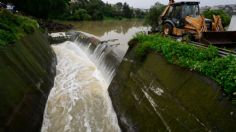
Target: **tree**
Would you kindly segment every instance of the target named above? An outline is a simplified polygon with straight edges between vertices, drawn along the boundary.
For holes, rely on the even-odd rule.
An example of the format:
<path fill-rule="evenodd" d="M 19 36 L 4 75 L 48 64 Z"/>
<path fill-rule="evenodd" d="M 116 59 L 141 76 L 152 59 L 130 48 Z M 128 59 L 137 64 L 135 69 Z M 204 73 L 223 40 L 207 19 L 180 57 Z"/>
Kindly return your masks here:
<path fill-rule="evenodd" d="M 115 5 L 118 11 L 122 12 L 123 4 L 120 2 L 116 3 Z"/>
<path fill-rule="evenodd" d="M 119 2 L 115 4 L 114 7 L 115 11 L 114 12 L 114 16 L 120 19 L 122 19 L 123 15 L 123 3 Z"/>
<path fill-rule="evenodd" d="M 123 16 L 127 18 L 131 18 L 133 16 L 133 12 L 132 9 L 130 9 L 129 5 L 126 3 L 124 3 L 123 8 Z"/>
<path fill-rule="evenodd" d="M 102 20 L 103 18 L 103 9 L 105 5 L 101 0 L 90 0 L 89 2 L 85 7 L 86 11 L 87 10 L 89 14 L 90 15 L 92 16 L 92 20 Z"/>
<path fill-rule="evenodd" d="M 36 17 L 43 18 L 48 18 L 50 16 L 54 16 L 62 14 L 66 9 L 68 4 L 69 0 L 3 0 L 2 2 L 8 3 L 9 2 L 15 5 L 18 10 L 25 13 Z"/>
<path fill-rule="evenodd" d="M 140 9 L 134 9 L 134 16 L 137 18 L 144 18 L 146 14 L 145 12 Z"/>
<path fill-rule="evenodd" d="M 159 3 L 156 3 L 155 5 L 151 7 L 145 19 L 145 23 L 151 26 L 152 27 L 152 31 L 156 31 L 159 25 L 159 21 L 161 13 L 162 13 L 165 8 L 165 6 Z"/>
<path fill-rule="evenodd" d="M 116 12 L 115 7 L 114 7 L 111 5 L 107 3 L 106 3 L 103 9 L 104 16 L 109 17 L 115 17 L 116 16 Z"/>
<path fill-rule="evenodd" d="M 70 16 L 66 19 L 70 20 L 81 21 L 86 20 L 90 20 L 91 18 L 90 14 L 89 16 L 86 10 L 82 9 L 80 9 L 76 10 L 72 15 L 68 15 Z"/>
<path fill-rule="evenodd" d="M 47 19 L 50 18 L 54 19 L 71 20 L 101 20 L 105 17 L 122 19 L 123 17 L 130 18 L 135 17 L 142 18 L 144 14 L 140 9 L 136 11 L 131 8 L 130 7 L 127 3 L 124 3 L 124 4 L 120 2 L 114 5 L 109 4 L 105 3 L 101 0 L 74 0 L 73 4 L 70 1 L 72 0 L 3 0 L 1 1 L 6 3 L 9 2 L 15 5 L 17 9 L 18 10 L 28 15 L 31 15 L 35 17 Z"/>
<path fill-rule="evenodd" d="M 229 14 L 228 14 L 223 10 L 209 10 L 211 9 L 204 11 L 203 14 L 205 17 L 209 19 L 213 19 L 213 15 L 219 15 L 221 17 L 222 21 L 222 23 L 224 27 L 229 25 L 230 23 L 230 19 L 231 19 Z"/>

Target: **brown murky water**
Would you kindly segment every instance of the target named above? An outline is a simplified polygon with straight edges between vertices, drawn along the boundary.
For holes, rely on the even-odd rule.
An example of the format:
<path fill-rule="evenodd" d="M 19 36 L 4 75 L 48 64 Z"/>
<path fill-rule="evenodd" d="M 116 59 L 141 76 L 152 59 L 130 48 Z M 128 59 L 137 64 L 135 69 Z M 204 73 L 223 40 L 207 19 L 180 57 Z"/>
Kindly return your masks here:
<path fill-rule="evenodd" d="M 112 40 L 117 40 L 109 43 L 113 46 L 114 52 L 118 54 L 120 58 L 123 58 L 128 48 L 128 42 L 139 32 L 146 32 L 150 29 L 148 28 L 150 27 L 144 26 L 144 21 L 142 20 L 121 20 L 119 21 L 115 20 L 112 20 L 108 21 L 98 21 L 70 22 L 75 28 L 78 31 L 80 31 L 95 35 L 97 37 L 101 40 L 103 41 Z"/>

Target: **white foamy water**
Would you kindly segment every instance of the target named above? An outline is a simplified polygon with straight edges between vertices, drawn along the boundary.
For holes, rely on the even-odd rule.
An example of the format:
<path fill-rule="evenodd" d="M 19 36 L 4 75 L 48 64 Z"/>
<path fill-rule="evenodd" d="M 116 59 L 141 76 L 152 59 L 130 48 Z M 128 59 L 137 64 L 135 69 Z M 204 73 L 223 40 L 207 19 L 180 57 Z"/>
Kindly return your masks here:
<path fill-rule="evenodd" d="M 70 42 L 66 42 L 58 45 L 52 46 L 57 56 L 58 62 L 57 69 L 57 73 L 54 86 L 51 91 L 48 99 L 44 115 L 44 119 L 43 124 L 41 131 L 44 132 L 119 132 L 120 130 L 117 119 L 110 100 L 107 89 L 109 84 L 109 78 L 105 79 L 95 64 L 91 61 L 91 57 L 88 57 L 89 55 L 85 53 L 86 48 L 88 49 L 89 47 L 83 48 L 83 51 L 76 43 Z"/>

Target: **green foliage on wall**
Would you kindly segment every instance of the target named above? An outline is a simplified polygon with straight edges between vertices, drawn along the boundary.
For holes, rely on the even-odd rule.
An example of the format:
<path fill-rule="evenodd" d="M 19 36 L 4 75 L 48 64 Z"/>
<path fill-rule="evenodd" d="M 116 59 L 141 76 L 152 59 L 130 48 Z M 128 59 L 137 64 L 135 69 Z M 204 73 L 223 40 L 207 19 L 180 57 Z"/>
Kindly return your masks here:
<path fill-rule="evenodd" d="M 167 37 L 163 37 L 159 35 L 146 35 L 140 34 L 134 38 L 138 41 L 138 45 L 136 49 L 136 57 L 143 59 L 148 52 L 157 52 L 162 54 L 171 64 L 175 64 L 185 68 L 188 68 L 201 73 L 204 75 L 209 77 L 216 81 L 218 84 L 224 88 L 225 92 L 231 95 L 236 91 L 236 58 L 231 55 L 225 56 L 227 57 L 222 57 L 218 56 L 218 51 L 215 46 L 210 46 L 207 48 L 199 48 L 192 45 L 176 41 L 172 39 Z"/>
<path fill-rule="evenodd" d="M 8 44 L 14 43 L 14 42 L 22 37 L 26 34 L 32 33 L 36 27 L 37 26 L 37 22 L 33 20 L 26 17 L 21 16 L 17 15 L 15 15 L 11 13 L 6 10 L 0 10 L 0 46 L 4 46 Z"/>

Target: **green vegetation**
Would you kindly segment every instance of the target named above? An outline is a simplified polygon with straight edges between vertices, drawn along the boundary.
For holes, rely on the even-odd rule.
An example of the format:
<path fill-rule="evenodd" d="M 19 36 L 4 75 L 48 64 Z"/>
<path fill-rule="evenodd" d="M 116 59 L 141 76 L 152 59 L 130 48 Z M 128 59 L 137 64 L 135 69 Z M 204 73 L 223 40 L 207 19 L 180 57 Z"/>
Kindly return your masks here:
<path fill-rule="evenodd" d="M 165 8 L 165 6 L 157 2 L 154 6 L 151 7 L 148 13 L 145 18 L 145 23 L 151 26 L 152 30 L 153 31 L 157 31 L 159 25 L 159 21 L 161 13 L 162 13 Z"/>
<path fill-rule="evenodd" d="M 113 5 L 106 3 L 105 3 L 101 0 L 75 0 L 74 2 L 70 2 L 70 0 L 26 0 L 28 1 L 22 0 L 4 0 L 1 2 L 6 2 L 4 3 L 10 2 L 16 5 L 17 9 L 20 11 L 38 18 L 49 19 L 71 20 L 75 21 L 92 20 L 102 20 L 105 18 L 121 19 L 124 18 L 144 18 L 145 14 L 145 12 L 139 9 L 134 9 L 130 7 L 127 3 L 123 3 L 119 2 L 119 3 Z"/>
<path fill-rule="evenodd" d="M 15 15 L 5 10 L 0 10 L 0 47 L 8 44 L 13 43 L 17 40 L 24 36 L 26 34 L 32 33 L 37 24 L 37 22 L 33 20 L 26 17 L 21 16 L 17 15 Z"/>
<path fill-rule="evenodd" d="M 25 13 L 29 15 L 31 15 L 38 18 L 46 18 L 55 16 L 63 14 L 68 8 L 68 4 L 70 0 L 1 0 L 1 2 L 8 3 L 12 3 L 16 6 L 17 10 L 18 10 Z"/>
<path fill-rule="evenodd" d="M 86 10 L 82 9 L 79 9 L 75 11 L 73 15 L 69 16 L 69 15 L 65 18 L 68 20 L 82 20 L 80 21 L 87 20 L 91 20 L 91 16 L 89 15 L 88 14 Z"/>
<path fill-rule="evenodd" d="M 214 20 L 213 19 L 213 15 L 219 15 L 221 17 L 222 21 L 222 23 L 224 27 L 229 25 L 230 23 L 230 19 L 231 21 L 230 15 L 223 10 L 207 10 L 203 12 L 203 14 L 206 18 Z"/>
<path fill-rule="evenodd" d="M 176 41 L 170 38 L 166 38 L 159 35 L 146 35 L 140 34 L 135 37 L 136 42 L 138 40 L 138 45 L 136 51 L 136 57 L 143 59 L 148 52 L 157 52 L 162 54 L 166 58 L 168 62 L 178 65 L 182 67 L 191 69 L 199 72 L 215 80 L 218 84 L 224 88 L 225 92 L 231 95 L 236 91 L 236 58 L 230 55 L 225 57 L 219 57 L 217 49 L 211 45 L 207 48 L 198 48 L 192 45 Z"/>
<path fill-rule="evenodd" d="M 114 5 L 108 4 L 109 3 L 104 3 L 100 0 L 91 0 L 89 1 L 85 0 L 81 0 L 79 1 L 74 3 L 70 3 L 67 12 L 65 12 L 61 17 L 60 15 L 58 19 L 67 20 L 75 20 L 79 21 L 86 20 L 102 20 L 105 18 L 113 19 L 132 18 L 144 18 L 145 14 L 145 12 L 139 9 L 134 9 L 130 7 L 127 3 L 124 3 L 124 4 L 120 2 Z"/>

